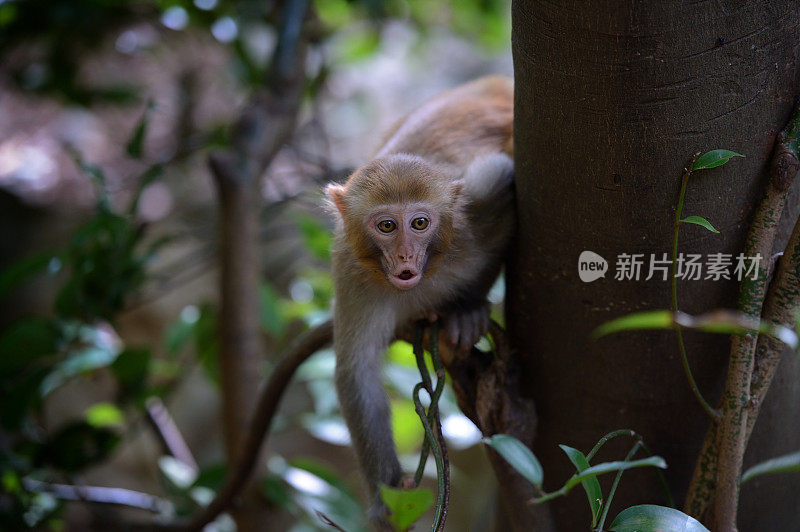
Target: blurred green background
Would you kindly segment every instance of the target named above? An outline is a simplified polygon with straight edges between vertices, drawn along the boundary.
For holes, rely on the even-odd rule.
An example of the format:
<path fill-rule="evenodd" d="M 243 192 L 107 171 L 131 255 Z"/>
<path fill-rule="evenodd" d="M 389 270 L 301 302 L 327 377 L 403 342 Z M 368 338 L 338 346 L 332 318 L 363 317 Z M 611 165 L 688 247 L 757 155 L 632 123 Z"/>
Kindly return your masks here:
<path fill-rule="evenodd" d="M 190 515 L 214 496 L 226 471 L 220 424 L 216 326 L 217 320 L 216 200 L 206 161 L 211 150 L 229 145 L 233 123 L 247 100 L 269 74 L 281 2 L 246 0 L 0 0 L 0 521 L 4 530 L 105 530 L 113 523 Z M 266 375 L 283 349 L 298 333 L 328 317 L 332 288 L 328 270 L 331 221 L 321 208 L 321 185 L 344 177 L 370 156 L 391 124 L 434 93 L 487 73 L 511 74 L 509 0 L 430 1 L 314 0 L 311 5 L 309 48 L 305 63 L 305 93 L 296 130 L 262 177 L 260 313 L 266 351 L 259 363 Z M 348 531 L 363 529 L 361 487 L 332 385 L 333 353 L 324 349 L 304 365 L 284 401 L 261 470 L 259 496 L 274 518 L 268 530 L 324 530 L 315 512 L 320 510 Z M 489 530 L 494 520 L 495 490 L 476 429 L 459 411 L 449 390 L 440 405 L 453 468 L 453 488 L 448 526 L 455 530 Z M 390 349 L 384 378 L 392 400 L 396 442 L 408 470 L 414 469 L 423 435 L 409 396 L 419 378 L 409 344 L 397 342 Z M 183 461 L 167 453 L 149 419 L 166 408 L 191 454 Z M 88 500 L 111 494 L 95 488 L 117 488 L 118 505 Z M 211 529 L 232 530 L 233 520 L 223 515 Z M 498 308 L 503 296 L 500 282 L 490 296 Z"/>

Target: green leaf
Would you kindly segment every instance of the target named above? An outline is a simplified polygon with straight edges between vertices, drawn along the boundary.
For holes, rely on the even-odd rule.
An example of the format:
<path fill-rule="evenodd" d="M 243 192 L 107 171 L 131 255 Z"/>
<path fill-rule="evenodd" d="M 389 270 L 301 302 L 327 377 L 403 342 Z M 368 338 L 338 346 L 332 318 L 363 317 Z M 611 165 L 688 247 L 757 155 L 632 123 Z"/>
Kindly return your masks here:
<path fill-rule="evenodd" d="M 218 462 L 200 469 L 198 476 L 193 486 L 202 486 L 217 491 L 221 488 L 226 477 L 227 471 L 226 463 Z"/>
<path fill-rule="evenodd" d="M 290 510 L 292 506 L 293 499 L 290 487 L 281 476 L 274 474 L 267 474 L 261 481 L 261 492 L 268 502 L 278 508 Z"/>
<path fill-rule="evenodd" d="M 2 486 L 3 490 L 11 494 L 21 494 L 23 489 L 18 473 L 11 469 L 5 469 L 0 476 L 0 486 Z"/>
<path fill-rule="evenodd" d="M 741 484 L 755 477 L 766 474 L 784 473 L 789 472 L 800 471 L 800 451 L 767 460 L 756 465 L 748 469 L 741 477 Z"/>
<path fill-rule="evenodd" d="M 42 318 L 32 318 L 17 322 L 3 330 L 0 334 L 0 377 L 11 379 L 18 376 L 27 367 L 33 365 L 42 366 L 41 359 L 57 353 L 57 345 L 60 338 L 59 330 L 51 320 Z"/>
<path fill-rule="evenodd" d="M 781 341 L 794 350 L 800 341 L 797 334 L 791 329 L 768 321 L 762 321 L 751 317 L 740 312 L 725 310 L 716 310 L 697 316 L 693 316 L 679 311 L 674 313 L 667 310 L 656 310 L 636 313 L 621 317 L 601 325 L 590 334 L 593 339 L 612 333 L 629 330 L 645 330 L 671 329 L 678 326 L 683 328 L 718 334 L 732 334 L 741 335 L 752 332 L 769 335 Z"/>
<path fill-rule="evenodd" d="M 321 513 L 341 527 L 340 530 L 355 531 L 366 531 L 363 521 L 364 511 L 357 499 L 346 485 L 344 479 L 332 468 L 316 459 L 294 458 L 288 464 L 278 465 L 272 458 L 268 465 L 271 472 L 283 478 L 284 486 L 291 486 L 289 508 L 299 507 L 312 522 L 317 522 Z M 273 491 L 273 496 L 280 494 Z"/>
<path fill-rule="evenodd" d="M 599 482 L 596 477 L 591 477 L 580 481 L 586 493 L 592 513 L 592 527 L 596 526 L 600 511 L 603 498 Z M 591 467 L 585 455 L 580 451 L 565 445 L 558 445 L 564 451 L 579 473 L 580 473 Z"/>
<path fill-rule="evenodd" d="M 693 518 L 675 509 L 656 505 L 636 505 L 628 508 L 620 512 L 609 527 L 610 532 L 659 532 L 663 531 L 676 532 L 710 532 L 702 524 Z"/>
<path fill-rule="evenodd" d="M 744 157 L 744 155 L 729 150 L 717 149 L 708 152 L 698 158 L 692 166 L 691 170 L 697 170 L 717 167 L 725 164 L 733 157 Z"/>
<path fill-rule="evenodd" d="M 13 263 L 0 272 L 0 298 L 4 297 L 12 290 L 28 279 L 44 271 L 51 263 L 55 257 L 52 253 L 42 253 L 23 258 Z"/>
<path fill-rule="evenodd" d="M 543 481 L 543 470 L 541 465 L 533 453 L 521 442 L 512 436 L 504 434 L 496 434 L 489 438 L 484 438 L 483 442 L 490 446 L 496 451 L 513 467 L 524 477 L 540 489 Z"/>
<path fill-rule="evenodd" d="M 337 58 L 346 63 L 355 63 L 366 59 L 373 55 L 380 47 L 380 37 L 377 31 L 371 28 L 368 29 L 345 33 L 341 39 L 337 41 L 335 51 Z"/>
<path fill-rule="evenodd" d="M 630 314 L 605 323 L 596 328 L 590 335 L 594 339 L 613 333 L 631 330 L 660 329 L 669 329 L 673 328 L 673 319 L 671 311 L 667 310 L 654 310 Z"/>
<path fill-rule="evenodd" d="M 388 518 L 389 522 L 396 531 L 405 531 L 423 515 L 433 504 L 433 496 L 430 490 L 423 488 L 418 488 L 405 490 L 401 489 L 391 488 L 385 485 L 380 485 L 381 498 L 391 513 Z"/>
<path fill-rule="evenodd" d="M 85 373 L 110 366 L 116 359 L 119 353 L 113 346 L 91 346 L 73 351 L 68 358 L 56 365 L 54 369 L 42 382 L 40 392 L 43 398 L 73 377 Z"/>
<path fill-rule="evenodd" d="M 345 493 L 352 494 L 351 490 L 339 472 L 334 468 L 326 464 L 317 458 L 307 457 L 296 457 L 287 461 L 291 466 L 308 472 L 320 478 Z"/>
<path fill-rule="evenodd" d="M 19 9 L 16 5 L 9 3 L 5 3 L 0 6 L 0 28 L 6 29 L 5 28 L 12 25 L 18 17 L 18 13 Z"/>
<path fill-rule="evenodd" d="M 123 426 L 124 422 L 124 413 L 115 405 L 110 403 L 104 402 L 93 405 L 87 409 L 84 413 L 87 423 L 92 426 L 100 428 L 105 427 Z"/>
<path fill-rule="evenodd" d="M 316 13 L 325 25 L 331 28 L 343 28 L 352 18 L 350 4 L 345 0 L 316 0 L 313 2 Z"/>
<path fill-rule="evenodd" d="M 714 233 L 720 233 L 708 220 L 702 217 L 698 216 L 690 216 L 681 220 L 681 223 L 689 223 L 699 225 Z"/>
<path fill-rule="evenodd" d="M 145 233 L 133 220 L 111 212 L 109 206 L 102 206 L 107 200 L 101 191 L 96 214 L 73 235 L 65 256 L 65 265 L 71 274 L 56 297 L 56 312 L 66 317 L 77 317 L 84 321 L 92 321 L 98 317 L 110 322 L 124 305 L 127 296 L 142 286 L 146 277 L 145 269 L 151 256 L 137 252 L 137 247 Z"/>
<path fill-rule="evenodd" d="M 111 368 L 121 387 L 124 394 L 130 396 L 138 394 L 144 391 L 146 387 L 151 358 L 152 358 L 150 350 L 143 347 L 130 347 L 124 349 L 111 365 Z"/>
<path fill-rule="evenodd" d="M 141 158 L 143 151 L 143 146 L 144 140 L 148 126 L 149 118 L 151 112 L 155 106 L 152 99 L 148 101 L 140 119 L 135 128 L 131 137 L 126 146 L 126 150 L 129 156 L 136 159 Z"/>
<path fill-rule="evenodd" d="M 667 465 L 664 459 L 659 456 L 652 456 L 644 459 L 632 461 L 615 461 L 602 463 L 588 468 L 570 478 L 565 484 L 565 487 L 567 492 L 580 482 L 587 478 L 611 472 L 628 470 L 634 468 L 651 466 L 665 469 Z"/>
<path fill-rule="evenodd" d="M 4 384 L 2 392 L 2 408 L 0 408 L 0 422 L 3 427 L 16 431 L 21 430 L 22 425 L 29 416 L 40 404 L 42 400 L 39 391 L 42 383 L 51 369 L 46 367 L 34 368 L 11 378 L 4 378 Z"/>
<path fill-rule="evenodd" d="M 96 205 L 101 212 L 109 212 L 110 208 L 108 193 L 106 186 L 106 179 L 103 170 L 98 166 L 87 162 L 79 151 L 73 146 L 69 144 L 64 144 L 64 148 L 69 154 L 76 165 L 86 177 L 88 177 L 96 189 L 97 194 Z"/>
<path fill-rule="evenodd" d="M 698 316 L 692 316 L 679 311 L 673 315 L 674 323 L 682 327 L 707 332 L 719 334 L 732 334 L 741 335 L 751 332 L 768 335 L 781 341 L 793 349 L 797 348 L 798 342 L 797 334 L 791 329 L 765 320 L 759 320 L 740 312 L 721 309 L 712 311 Z"/>

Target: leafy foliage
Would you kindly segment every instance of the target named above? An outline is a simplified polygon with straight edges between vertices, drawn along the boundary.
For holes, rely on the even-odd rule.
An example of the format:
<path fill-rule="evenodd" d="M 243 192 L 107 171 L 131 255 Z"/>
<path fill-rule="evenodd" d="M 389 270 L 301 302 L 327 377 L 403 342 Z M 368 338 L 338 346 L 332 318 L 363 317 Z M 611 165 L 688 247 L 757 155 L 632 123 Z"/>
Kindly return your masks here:
<path fill-rule="evenodd" d="M 599 482 L 596 477 L 592 476 L 581 481 L 583 487 L 587 497 L 592 513 L 592 526 L 595 526 L 600 515 L 601 506 L 603 501 L 602 493 Z M 578 450 L 561 444 L 560 448 L 566 453 L 570 460 L 576 468 L 579 474 L 590 468 L 589 462 L 584 454 Z"/>
<path fill-rule="evenodd" d="M 719 231 L 713 227 L 713 226 L 709 221 L 702 217 L 698 216 L 690 216 L 681 220 L 681 223 L 689 223 L 699 225 L 705 228 L 714 233 L 719 234 Z"/>
<path fill-rule="evenodd" d="M 484 440 L 484 443 L 488 444 L 496 451 L 513 467 L 525 478 L 535 486 L 541 488 L 543 480 L 543 470 L 541 465 L 533 453 L 521 442 L 517 439 L 509 435 L 502 434 L 498 434 Z"/>
<path fill-rule="evenodd" d="M 147 244 L 144 228 L 135 220 L 133 209 L 123 214 L 113 211 L 105 189 L 105 177 L 102 170 L 73 153 L 76 162 L 98 188 L 94 215 L 78 229 L 62 251 L 22 260 L 1 274 L 8 292 L 34 273 L 42 273 L 42 265 L 47 264 L 50 274 L 63 269 L 65 276 L 56 296 L 52 316 L 22 319 L 0 332 L 0 421 L 8 435 L 9 451 L 2 464 L 7 479 L 74 474 L 106 459 L 119 443 L 126 416 L 122 407 L 129 404 L 141 406 L 146 395 L 156 393 L 148 384 L 151 355 L 149 349 L 125 346 L 114 330 L 113 323 L 129 298 L 141 288 L 147 275 L 147 268 L 161 243 Z M 102 402 L 89 406 L 82 419 L 70 420 L 57 430 L 48 433 L 39 426 L 39 411 L 45 399 L 70 381 L 101 371 L 108 371 L 119 380 L 118 403 Z M 14 502 L 0 504 L 11 513 L 0 517 L 8 522 L 22 522 L 31 527 L 56 514 L 59 505 L 52 496 L 41 493 L 32 495 L 24 491 L 7 493 Z M 25 520 L 32 512 L 40 517 Z M 143 178 L 140 188 L 150 181 Z"/>
<path fill-rule="evenodd" d="M 430 490 L 424 488 L 406 489 L 395 489 L 384 485 L 380 487 L 381 498 L 386 505 L 390 513 L 388 520 L 393 527 L 395 531 L 401 532 L 409 530 L 410 526 L 422 516 L 433 503 L 433 496 Z"/>
<path fill-rule="evenodd" d="M 725 311 L 717 311 L 697 316 L 693 316 L 680 312 L 673 312 L 666 310 L 654 310 L 629 314 L 602 324 L 592 332 L 592 337 L 597 338 L 617 332 L 637 330 L 657 330 L 681 328 L 687 328 L 709 333 L 742 335 L 753 332 L 774 337 L 793 349 L 798 347 L 798 333 L 786 327 L 763 320 L 754 320 L 750 317 L 737 312 Z"/>
<path fill-rule="evenodd" d="M 638 505 L 623 510 L 612 523 L 609 530 L 615 532 L 658 532 L 668 530 L 672 532 L 709 532 L 704 526 L 693 518 L 675 509 L 653 505 Z"/>
<path fill-rule="evenodd" d="M 588 455 L 566 445 L 560 445 L 578 471 L 568 479 L 561 488 L 552 492 L 544 493 L 530 502 L 539 503 L 568 494 L 576 485 L 581 484 L 586 493 L 592 517 L 591 524 L 592 530 L 602 530 L 607 512 L 616 489 L 616 485 L 623 471 L 634 468 L 647 467 L 666 468 L 666 463 L 659 455 L 637 460 L 630 460 L 636 451 L 643 445 L 640 438 L 634 431 L 620 430 L 608 434 L 602 438 Z M 512 436 L 500 434 L 483 440 L 496 450 L 513 468 L 532 483 L 542 493 L 543 472 L 538 460 L 532 452 L 521 442 Z M 604 444 L 611 439 L 620 435 L 634 436 L 639 440 L 624 461 L 604 462 L 593 466 L 588 462 Z M 617 477 L 606 501 L 603 497 L 601 488 L 596 476 L 611 472 L 617 472 Z"/>
<path fill-rule="evenodd" d="M 732 157 L 744 157 L 744 155 L 725 149 L 717 149 L 708 152 L 697 158 L 690 169 L 693 170 L 708 169 L 717 167 L 726 164 Z"/>
<path fill-rule="evenodd" d="M 774 458 L 760 463 L 750 468 L 742 474 L 741 483 L 745 483 L 755 477 L 766 474 L 773 474 L 800 471 L 800 451 Z"/>

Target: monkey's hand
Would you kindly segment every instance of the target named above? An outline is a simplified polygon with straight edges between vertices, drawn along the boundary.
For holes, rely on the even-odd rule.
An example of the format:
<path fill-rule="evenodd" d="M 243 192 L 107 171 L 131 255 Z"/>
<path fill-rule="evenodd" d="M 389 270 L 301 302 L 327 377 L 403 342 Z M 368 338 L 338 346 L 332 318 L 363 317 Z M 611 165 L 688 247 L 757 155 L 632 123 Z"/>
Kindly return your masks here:
<path fill-rule="evenodd" d="M 459 352 L 467 351 L 485 335 L 488 331 L 490 319 L 490 314 L 489 307 L 487 302 L 483 302 L 473 307 L 458 308 L 448 312 L 444 319 L 444 329 L 450 344 Z"/>

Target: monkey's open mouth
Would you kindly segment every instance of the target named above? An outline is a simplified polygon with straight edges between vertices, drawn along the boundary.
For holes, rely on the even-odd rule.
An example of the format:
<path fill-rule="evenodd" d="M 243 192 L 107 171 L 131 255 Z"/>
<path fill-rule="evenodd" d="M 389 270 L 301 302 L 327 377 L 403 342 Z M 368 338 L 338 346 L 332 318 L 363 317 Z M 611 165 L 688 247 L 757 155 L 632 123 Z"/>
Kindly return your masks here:
<path fill-rule="evenodd" d="M 421 279 L 420 275 L 416 271 L 409 269 L 405 269 L 390 278 L 391 282 L 398 288 L 402 290 L 407 290 L 417 285 Z"/>

